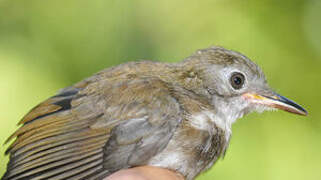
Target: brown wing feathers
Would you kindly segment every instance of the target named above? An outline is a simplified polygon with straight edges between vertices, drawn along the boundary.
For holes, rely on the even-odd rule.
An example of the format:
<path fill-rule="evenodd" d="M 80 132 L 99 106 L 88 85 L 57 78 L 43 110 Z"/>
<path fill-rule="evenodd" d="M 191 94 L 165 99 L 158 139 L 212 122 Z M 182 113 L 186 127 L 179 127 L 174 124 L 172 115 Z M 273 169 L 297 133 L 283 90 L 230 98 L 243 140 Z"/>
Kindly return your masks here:
<path fill-rule="evenodd" d="M 152 157 L 166 146 L 172 136 L 175 129 L 181 121 L 180 114 L 180 107 L 176 99 L 171 96 L 171 90 L 165 83 L 158 79 L 142 79 L 113 82 L 108 81 L 104 82 L 93 81 L 88 84 L 87 82 L 78 84 L 77 88 L 67 88 L 59 94 L 47 100 L 36 107 L 21 120 L 22 125 L 8 140 L 15 139 L 8 149 L 6 154 L 10 154 L 10 161 L 7 167 L 7 171 L 2 180 L 39 179 L 101 179 L 114 171 L 128 167 L 145 164 Z"/>
<path fill-rule="evenodd" d="M 80 89 L 74 88 L 68 88 L 67 90 L 51 98 L 40 104 L 33 109 L 21 120 L 22 127 L 17 130 L 7 141 L 8 142 L 14 138 L 16 138 L 5 153 L 10 154 L 10 161 L 8 165 L 6 174 L 1 178 L 6 179 L 48 179 L 52 178 L 57 179 L 73 179 L 71 178 L 80 179 L 89 176 L 97 175 L 101 172 L 103 155 L 102 148 L 108 139 L 108 132 L 104 129 L 91 129 L 90 125 L 103 114 L 95 114 L 87 116 L 87 118 L 76 118 L 77 111 L 81 111 L 81 106 L 72 107 L 72 101 L 84 97 L 78 94 Z"/>

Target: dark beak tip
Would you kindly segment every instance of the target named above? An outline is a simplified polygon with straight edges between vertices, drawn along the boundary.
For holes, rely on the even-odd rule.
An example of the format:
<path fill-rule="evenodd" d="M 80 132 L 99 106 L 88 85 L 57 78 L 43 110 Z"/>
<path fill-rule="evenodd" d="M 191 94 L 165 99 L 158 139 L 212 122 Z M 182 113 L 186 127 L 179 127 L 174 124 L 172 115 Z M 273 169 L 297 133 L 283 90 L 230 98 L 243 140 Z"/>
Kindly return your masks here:
<path fill-rule="evenodd" d="M 302 112 L 302 116 L 308 116 L 309 113 L 304 109 L 303 114 Z"/>
<path fill-rule="evenodd" d="M 280 98 L 277 100 L 292 107 L 293 108 L 295 108 L 290 110 L 288 111 L 299 115 L 306 116 L 308 115 L 308 112 L 301 106 L 293 101 L 282 96 L 277 94 L 278 97 Z"/>
<path fill-rule="evenodd" d="M 308 116 L 308 112 L 307 111 L 303 111 L 301 112 L 292 112 L 292 113 L 303 116 Z"/>

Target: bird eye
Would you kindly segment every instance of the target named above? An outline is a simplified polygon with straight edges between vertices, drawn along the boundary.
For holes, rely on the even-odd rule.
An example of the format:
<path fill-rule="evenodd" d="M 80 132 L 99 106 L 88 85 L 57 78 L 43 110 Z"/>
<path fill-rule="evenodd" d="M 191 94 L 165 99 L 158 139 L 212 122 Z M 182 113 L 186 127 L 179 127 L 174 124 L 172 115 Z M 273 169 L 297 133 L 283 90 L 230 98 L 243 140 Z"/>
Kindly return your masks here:
<path fill-rule="evenodd" d="M 237 90 L 242 88 L 244 84 L 245 78 L 243 74 L 238 72 L 234 73 L 233 73 L 230 79 L 230 82 L 233 88 Z"/>

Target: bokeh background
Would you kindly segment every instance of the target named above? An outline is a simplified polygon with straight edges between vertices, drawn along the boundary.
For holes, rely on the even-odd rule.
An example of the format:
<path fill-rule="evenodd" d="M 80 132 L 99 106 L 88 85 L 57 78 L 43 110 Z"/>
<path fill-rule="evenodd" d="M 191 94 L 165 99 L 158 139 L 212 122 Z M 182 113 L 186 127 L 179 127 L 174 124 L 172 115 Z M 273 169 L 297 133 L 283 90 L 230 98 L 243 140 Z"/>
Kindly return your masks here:
<path fill-rule="evenodd" d="M 7 145 L 1 146 L 6 138 L 17 129 L 16 124 L 28 110 L 60 89 L 83 79 L 104 68 L 128 61 L 140 59 L 147 59 L 171 62 L 176 62 L 191 54 L 197 49 L 218 45 L 244 53 L 262 67 L 271 86 L 280 93 L 304 105 L 310 113 L 308 117 L 297 116 L 283 112 L 267 112 L 263 114 L 252 114 L 238 121 L 233 127 L 233 137 L 225 158 L 221 160 L 210 170 L 200 176 L 197 180 L 224 179 L 269 180 L 300 179 L 317 180 L 321 179 L 321 48 L 321 0 L 201 0 L 197 1 L 171 0 L 154 1 L 150 0 L 107 0 L 0 0 L 0 143 L 0 176 L 4 173 L 8 157 L 3 156 Z"/>

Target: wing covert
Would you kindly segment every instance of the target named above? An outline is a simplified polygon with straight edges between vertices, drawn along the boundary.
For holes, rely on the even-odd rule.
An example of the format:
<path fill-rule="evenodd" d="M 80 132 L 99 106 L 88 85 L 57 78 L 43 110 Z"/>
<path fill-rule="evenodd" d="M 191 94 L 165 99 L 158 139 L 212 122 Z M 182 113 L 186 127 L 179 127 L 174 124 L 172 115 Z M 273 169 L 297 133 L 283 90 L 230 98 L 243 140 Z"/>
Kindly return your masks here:
<path fill-rule="evenodd" d="M 159 79 L 151 78 L 130 79 L 126 81 L 102 79 L 96 77 L 91 81 L 84 81 L 64 90 L 35 107 L 20 122 L 21 126 L 8 140 L 16 138 L 6 152 L 11 155 L 6 174 L 1 179 L 99 179 L 116 170 L 144 164 L 154 155 L 162 150 L 167 144 L 180 121 L 180 108 L 178 103 L 171 93 L 170 87 Z"/>

